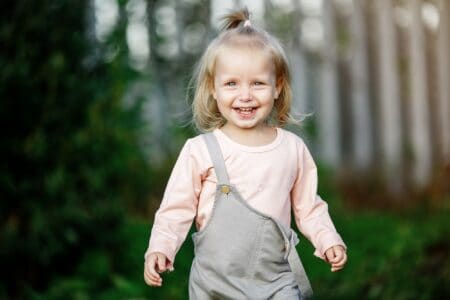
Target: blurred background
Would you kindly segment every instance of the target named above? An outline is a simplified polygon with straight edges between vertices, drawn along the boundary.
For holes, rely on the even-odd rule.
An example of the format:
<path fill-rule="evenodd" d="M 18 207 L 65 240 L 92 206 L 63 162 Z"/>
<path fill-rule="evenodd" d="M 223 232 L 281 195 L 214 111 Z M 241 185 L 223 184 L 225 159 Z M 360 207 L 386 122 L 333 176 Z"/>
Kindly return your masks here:
<path fill-rule="evenodd" d="M 302 136 L 308 144 L 319 167 L 319 194 L 329 202 L 331 216 L 348 246 L 349 262 L 345 270 L 336 274 L 330 272 L 327 264 L 312 256 L 313 247 L 303 238 L 298 248 L 318 299 L 444 299 L 450 297 L 450 67 L 450 2 L 446 0 L 269 0 L 262 1 L 148 0 L 17 0 L 0 2 L 0 120 L 3 130 L 0 149 L 0 299 L 187 299 L 188 275 L 193 252 L 189 235 L 177 258 L 174 273 L 164 274 L 164 288 L 148 288 L 143 281 L 143 260 L 153 219 L 175 159 L 186 138 L 197 134 L 190 123 L 190 76 L 197 60 L 210 40 L 217 34 L 220 16 L 232 8 L 246 6 L 252 11 L 253 23 L 266 29 L 282 41 L 289 56 L 295 100 L 292 112 L 303 121 L 301 125 L 287 128 Z"/>

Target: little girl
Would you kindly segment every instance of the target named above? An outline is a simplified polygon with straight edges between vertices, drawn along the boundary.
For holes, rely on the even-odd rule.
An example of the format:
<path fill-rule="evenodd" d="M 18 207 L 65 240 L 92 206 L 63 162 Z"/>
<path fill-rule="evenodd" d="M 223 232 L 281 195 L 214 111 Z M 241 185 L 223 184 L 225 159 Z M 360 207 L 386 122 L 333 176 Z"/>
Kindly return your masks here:
<path fill-rule="evenodd" d="M 194 219 L 197 230 L 194 234 L 195 256 L 190 273 L 189 288 L 189 299 L 301 299 L 312 295 L 296 251 L 297 237 L 290 228 L 291 208 L 299 231 L 311 241 L 316 250 L 314 254 L 331 264 L 331 271 L 337 271 L 343 268 L 347 260 L 346 247 L 331 221 L 326 203 L 317 194 L 317 172 L 312 157 L 301 138 L 281 128 L 293 119 L 290 115 L 291 91 L 286 56 L 279 42 L 265 31 L 255 27 L 250 23 L 248 11 L 245 9 L 225 16 L 225 29 L 210 44 L 203 55 L 197 69 L 195 94 L 193 102 L 193 117 L 197 128 L 206 133 L 190 139 L 185 143 L 172 172 L 160 207 L 156 214 L 148 249 L 145 255 L 144 279 L 148 285 L 162 286 L 161 272 L 172 270 L 176 254 L 184 240 Z"/>

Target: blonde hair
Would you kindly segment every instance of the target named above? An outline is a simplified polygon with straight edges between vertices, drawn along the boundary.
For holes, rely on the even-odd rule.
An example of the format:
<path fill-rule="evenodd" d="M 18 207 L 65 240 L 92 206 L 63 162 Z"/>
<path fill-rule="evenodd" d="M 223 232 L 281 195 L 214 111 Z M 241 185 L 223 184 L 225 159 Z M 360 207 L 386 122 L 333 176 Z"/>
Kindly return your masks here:
<path fill-rule="evenodd" d="M 279 95 L 275 102 L 271 115 L 268 122 L 281 127 L 291 122 L 296 123 L 290 114 L 290 110 L 292 99 L 292 92 L 290 82 L 290 74 L 285 53 L 281 45 L 277 40 L 264 30 L 256 28 L 250 23 L 248 10 L 245 8 L 241 10 L 232 12 L 223 17 L 224 22 L 221 33 L 211 42 L 203 54 L 197 66 L 193 79 L 195 82 L 195 91 L 192 104 L 193 120 L 196 127 L 202 132 L 211 131 L 224 125 L 226 121 L 219 111 L 216 101 L 213 97 L 211 92 L 214 84 L 215 68 L 215 63 L 220 50 L 226 47 L 246 47 L 268 52 L 275 66 L 276 84 L 281 87 Z"/>

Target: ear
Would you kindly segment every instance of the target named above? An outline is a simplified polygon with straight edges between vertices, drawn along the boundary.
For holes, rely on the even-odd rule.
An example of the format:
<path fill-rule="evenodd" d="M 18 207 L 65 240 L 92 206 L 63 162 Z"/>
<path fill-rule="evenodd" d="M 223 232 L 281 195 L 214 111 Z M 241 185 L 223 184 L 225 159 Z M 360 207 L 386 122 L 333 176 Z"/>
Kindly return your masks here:
<path fill-rule="evenodd" d="M 210 93 L 215 100 L 217 100 L 217 96 L 216 92 L 215 87 L 214 79 L 213 79 L 209 81 L 209 87 Z"/>
<path fill-rule="evenodd" d="M 283 80 L 284 82 L 283 78 L 278 78 L 280 79 L 277 79 L 275 90 L 275 97 L 273 98 L 278 99 L 279 96 L 282 90 L 283 86 Z"/>

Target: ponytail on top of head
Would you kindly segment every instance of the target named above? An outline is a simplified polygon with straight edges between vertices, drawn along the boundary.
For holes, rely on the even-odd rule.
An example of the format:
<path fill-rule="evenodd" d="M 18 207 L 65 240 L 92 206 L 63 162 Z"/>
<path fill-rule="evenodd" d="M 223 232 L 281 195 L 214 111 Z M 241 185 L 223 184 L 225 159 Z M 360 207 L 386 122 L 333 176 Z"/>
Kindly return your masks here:
<path fill-rule="evenodd" d="M 242 27 L 251 27 L 250 24 L 250 14 L 246 6 L 243 9 L 235 11 L 231 11 L 231 12 L 223 16 L 221 19 L 223 23 L 221 27 L 221 31 L 224 31 L 236 28 L 238 28 L 242 23 Z"/>

